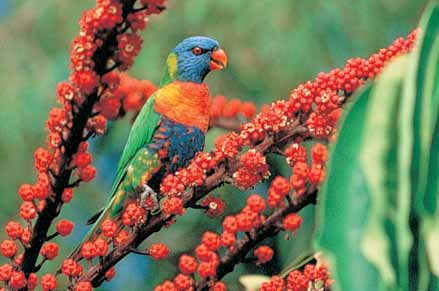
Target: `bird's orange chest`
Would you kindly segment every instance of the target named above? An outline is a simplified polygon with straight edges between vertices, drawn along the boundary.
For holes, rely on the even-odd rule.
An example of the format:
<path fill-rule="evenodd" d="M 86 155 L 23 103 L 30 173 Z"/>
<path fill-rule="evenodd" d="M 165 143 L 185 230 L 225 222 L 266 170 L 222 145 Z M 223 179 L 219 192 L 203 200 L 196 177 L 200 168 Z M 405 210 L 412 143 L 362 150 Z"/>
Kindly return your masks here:
<path fill-rule="evenodd" d="M 205 132 L 207 131 L 209 120 L 209 115 L 210 99 L 207 85 L 203 83 L 201 84 L 186 82 L 175 81 L 160 89 L 156 94 L 154 110 L 173 121 L 188 126 L 194 126 Z"/>

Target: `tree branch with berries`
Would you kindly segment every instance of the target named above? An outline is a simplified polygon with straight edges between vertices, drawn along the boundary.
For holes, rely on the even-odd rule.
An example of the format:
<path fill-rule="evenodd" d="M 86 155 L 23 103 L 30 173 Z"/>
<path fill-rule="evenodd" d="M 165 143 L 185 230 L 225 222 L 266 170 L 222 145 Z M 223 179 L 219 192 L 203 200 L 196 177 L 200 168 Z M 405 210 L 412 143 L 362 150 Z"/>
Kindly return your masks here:
<path fill-rule="evenodd" d="M 33 290 L 40 284 L 44 291 L 59 289 L 61 279 L 67 281 L 67 290 L 89 291 L 116 276 L 115 265 L 131 253 L 146 255 L 157 261 L 166 259 L 172 250 L 162 243 L 151 244 L 145 251 L 138 248 L 155 233 L 171 226 L 190 208 L 202 210 L 209 217 L 221 217 L 223 230 L 219 233 L 206 230 L 192 252 L 179 255 L 178 274 L 155 287 L 153 291 L 228 290 L 222 279 L 240 264 L 266 264 L 273 259 L 274 251 L 265 241 L 284 232 L 294 240 L 295 232 L 301 227 L 303 218 L 297 212 L 318 203 L 322 186 L 326 178 L 329 158 L 328 147 L 337 142 L 341 116 L 360 93 L 394 60 L 403 58 L 414 50 L 420 31 L 415 29 L 406 39 L 398 38 L 392 44 L 367 58 L 353 58 L 348 60 L 343 68 L 336 68 L 292 89 L 289 97 L 263 107 L 257 115 L 255 104 L 221 96 L 212 97 L 210 128 L 218 127 L 231 132 L 217 137 L 214 151 L 197 153 L 189 166 L 167 176 L 161 181 L 158 212 L 145 210 L 140 201 L 127 204 L 123 210 L 122 228 L 110 219 L 103 221 L 100 231 L 103 237 L 78 245 L 81 257 L 69 257 L 57 262 L 59 269 L 58 273 L 39 275 L 42 266 L 57 258 L 60 246 L 51 240 L 57 236 L 68 237 L 74 228 L 74 223 L 66 219 L 58 219 L 62 211 L 73 198 L 75 189 L 95 178 L 96 170 L 92 165 L 92 156 L 88 149 L 88 140 L 106 132 L 108 120 L 119 120 L 130 111 L 135 117 L 156 88 L 150 81 L 135 79 L 126 73 L 140 52 L 143 42 L 139 32 L 147 27 L 147 16 L 160 13 L 165 9 L 164 0 L 97 0 L 95 7 L 83 12 L 79 22 L 80 32 L 71 45 L 69 81 L 59 83 L 57 89 L 58 106 L 50 110 L 46 124 L 48 133 L 46 146 L 35 150 L 36 183 L 22 184 L 17 191 L 23 201 L 19 209 L 22 222 L 10 221 L 5 228 L 8 238 L 1 243 L 1 254 L 10 261 L 0 266 L 0 278 L 6 290 Z M 320 260 L 288 271 L 285 276 L 274 275 L 258 287 L 259 291 L 284 290 L 328 290 L 333 282 L 329 266 Z M 291 176 L 273 176 L 266 193 L 254 193 L 247 197 L 246 205 L 236 214 L 224 216 L 225 201 L 211 195 L 212 191 L 226 184 L 246 191 L 270 177 L 270 165 L 266 159 L 269 154 L 280 155 L 291 169 Z"/>

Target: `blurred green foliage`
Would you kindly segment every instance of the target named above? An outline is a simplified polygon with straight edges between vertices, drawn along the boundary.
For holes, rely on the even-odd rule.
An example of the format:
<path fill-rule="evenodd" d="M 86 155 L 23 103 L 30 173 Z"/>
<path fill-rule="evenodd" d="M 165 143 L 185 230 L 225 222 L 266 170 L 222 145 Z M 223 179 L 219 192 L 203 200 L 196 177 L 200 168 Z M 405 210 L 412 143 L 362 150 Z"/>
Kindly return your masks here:
<path fill-rule="evenodd" d="M 303 1 L 295 0 L 223 1 L 189 0 L 184 1 L 170 0 L 168 10 L 159 16 L 152 17 L 144 36 L 144 47 L 130 74 L 158 83 L 165 57 L 175 44 L 188 35 L 206 35 L 218 39 L 229 55 L 230 67 L 224 71 L 210 76 L 207 80 L 213 93 L 254 101 L 259 105 L 288 96 L 290 89 L 324 71 L 342 65 L 348 57 L 366 56 L 387 45 L 398 36 L 405 35 L 415 27 L 426 1 L 420 0 L 315 0 Z M 33 150 L 45 141 L 44 123 L 48 109 L 55 104 L 55 84 L 68 77 L 69 43 L 78 31 L 77 21 L 82 11 L 92 6 L 94 1 L 20 0 L 0 0 L 0 50 L 0 105 L 2 109 L 0 116 L 0 185 L 3 197 L 0 206 L 0 226 L 15 215 L 18 203 L 16 189 L 22 182 L 33 182 Z M 115 171 L 115 166 L 129 130 L 129 117 L 112 125 L 108 135 L 97 139 L 93 144 L 94 163 L 98 168 L 98 180 L 80 187 L 72 203 L 64 209 L 63 216 L 77 222 L 73 237 L 61 241 L 65 254 L 77 243 L 86 229 L 83 223 L 90 214 L 104 203 Z M 103 285 L 99 290 L 117 290 L 122 287 L 133 290 L 149 290 L 157 283 L 175 272 L 176 256 L 165 262 L 151 262 L 145 258 L 132 255 L 117 266 L 118 275 L 114 281 Z M 285 241 L 282 236 L 268 242 L 279 249 L 275 262 L 261 269 L 248 265 L 239 266 L 226 280 L 233 283 L 230 289 L 234 291 L 239 274 L 260 272 L 277 273 L 285 265 L 309 247 L 314 225 L 312 207 L 304 210 L 305 224 L 293 239 Z M 199 239 L 198 235 L 207 228 L 217 229 L 221 219 L 206 220 L 199 212 L 189 211 L 177 224 L 152 238 L 169 244 L 174 255 L 190 250 Z M 225 187 L 215 193 L 227 200 L 227 212 L 233 213 L 244 204 L 244 194 L 231 187 Z M 287 171 L 275 157 L 271 157 L 274 175 Z M 213 144 L 213 138 L 220 130 L 214 130 L 208 135 L 207 148 Z M 264 193 L 266 184 L 256 186 L 254 191 Z"/>

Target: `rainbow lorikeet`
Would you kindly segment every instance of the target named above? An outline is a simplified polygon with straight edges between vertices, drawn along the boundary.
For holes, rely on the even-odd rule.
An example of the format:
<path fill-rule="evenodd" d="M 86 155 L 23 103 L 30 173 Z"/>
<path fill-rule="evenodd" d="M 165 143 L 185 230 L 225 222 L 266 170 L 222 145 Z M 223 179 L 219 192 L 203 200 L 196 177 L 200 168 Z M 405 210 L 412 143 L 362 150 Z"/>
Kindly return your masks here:
<path fill-rule="evenodd" d="M 210 99 L 207 85 L 202 81 L 211 70 L 219 70 L 227 66 L 227 56 L 224 51 L 220 49 L 217 41 L 207 37 L 190 37 L 179 43 L 168 56 L 160 84 L 160 88 L 149 98 L 137 117 L 133 125 L 118 165 L 116 176 L 112 187 L 110 199 L 104 209 L 91 218 L 92 227 L 84 241 L 92 241 L 99 236 L 101 223 L 106 219 L 110 219 L 120 225 L 123 209 L 130 202 L 139 200 L 143 203 L 146 197 L 157 199 L 162 179 L 167 175 L 188 165 L 197 152 L 201 151 L 204 146 L 205 134 L 208 128 Z M 71 254 L 71 258 L 80 259 L 79 248 Z"/>

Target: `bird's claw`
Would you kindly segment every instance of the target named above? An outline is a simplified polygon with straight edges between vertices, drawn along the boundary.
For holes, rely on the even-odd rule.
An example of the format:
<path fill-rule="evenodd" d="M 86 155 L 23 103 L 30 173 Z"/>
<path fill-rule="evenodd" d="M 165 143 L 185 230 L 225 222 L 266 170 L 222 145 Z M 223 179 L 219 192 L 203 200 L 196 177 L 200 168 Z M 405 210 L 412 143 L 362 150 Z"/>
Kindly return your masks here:
<path fill-rule="evenodd" d="M 149 210 L 154 211 L 159 208 L 158 195 L 150 186 L 146 185 L 144 185 L 143 188 L 143 190 L 140 194 L 140 206 L 145 209 Z M 147 204 L 147 199 L 150 198 L 152 199 L 152 208 L 151 206 Z"/>

